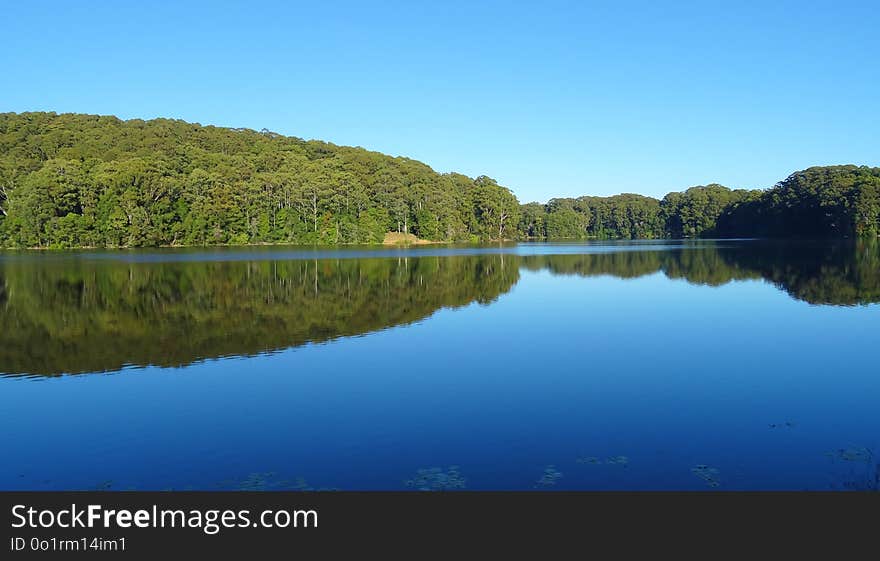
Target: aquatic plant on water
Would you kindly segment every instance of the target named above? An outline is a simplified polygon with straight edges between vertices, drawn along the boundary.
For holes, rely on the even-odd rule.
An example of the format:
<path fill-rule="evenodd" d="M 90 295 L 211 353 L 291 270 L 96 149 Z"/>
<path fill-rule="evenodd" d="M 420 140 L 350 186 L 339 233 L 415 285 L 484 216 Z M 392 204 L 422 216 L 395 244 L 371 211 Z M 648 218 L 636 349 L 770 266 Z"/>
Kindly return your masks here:
<path fill-rule="evenodd" d="M 297 477 L 292 481 L 279 478 L 277 474 L 273 472 L 256 472 L 250 474 L 242 481 L 232 485 L 236 490 L 247 491 L 336 491 L 336 488 L 316 488 L 312 486 L 302 477 Z"/>
<path fill-rule="evenodd" d="M 845 480 L 840 484 L 844 489 L 858 491 L 880 491 L 880 463 L 877 459 L 873 450 L 866 447 L 848 447 L 826 452 L 827 457 L 831 458 L 832 462 L 843 462 L 850 468 Z"/>
<path fill-rule="evenodd" d="M 580 457 L 576 459 L 576 464 L 595 465 L 615 465 L 625 467 L 629 465 L 629 457 L 620 455 L 609 457 L 604 460 L 594 456 Z"/>
<path fill-rule="evenodd" d="M 692 473 L 699 478 L 704 481 L 706 485 L 712 488 L 716 488 L 720 486 L 720 471 L 716 468 L 704 464 L 700 464 L 691 469 Z"/>
<path fill-rule="evenodd" d="M 536 483 L 535 488 L 545 488 L 555 486 L 558 481 L 563 477 L 563 474 L 557 470 L 554 465 L 547 465 L 543 473 Z"/>
<path fill-rule="evenodd" d="M 445 470 L 440 467 L 425 468 L 417 470 L 415 477 L 404 482 L 405 486 L 422 491 L 439 491 L 461 489 L 466 488 L 466 480 L 461 474 L 458 466 L 451 466 Z"/>

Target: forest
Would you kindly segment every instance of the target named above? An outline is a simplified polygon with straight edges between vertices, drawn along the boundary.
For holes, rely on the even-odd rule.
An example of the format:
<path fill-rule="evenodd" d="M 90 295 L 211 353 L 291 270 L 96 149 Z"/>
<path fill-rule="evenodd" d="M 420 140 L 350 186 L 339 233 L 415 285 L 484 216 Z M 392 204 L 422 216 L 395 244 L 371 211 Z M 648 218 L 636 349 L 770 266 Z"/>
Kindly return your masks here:
<path fill-rule="evenodd" d="M 361 149 L 279 135 L 268 130 L 230 129 L 166 119 L 125 121 L 111 116 L 34 112 L 0 114 L 0 246 L 24 248 L 131 247 L 280 243 L 303 244 L 381 244 L 387 232 L 409 233 L 427 241 L 458 242 L 527 239 L 632 239 L 726 237 L 876 237 L 880 231 L 880 169 L 856 165 L 816 167 L 796 172 L 769 189 L 733 190 L 716 183 L 667 194 L 662 200 L 632 193 L 605 197 L 554 198 L 545 203 L 520 204 L 513 192 L 486 175 L 472 178 L 456 173 L 438 173 L 420 162 Z"/>
<path fill-rule="evenodd" d="M 114 117 L 47 113 L 0 114 L 0 238 L 7 247 L 136 247 L 149 246 L 278 243 L 316 244 L 381 243 L 387 231 L 409 233 L 428 240 L 463 241 L 516 238 L 519 207 L 515 195 L 485 175 L 474 179 L 458 174 L 439 174 L 420 162 L 364 150 L 282 136 L 271 132 L 220 128 L 167 119 L 123 121 Z"/>

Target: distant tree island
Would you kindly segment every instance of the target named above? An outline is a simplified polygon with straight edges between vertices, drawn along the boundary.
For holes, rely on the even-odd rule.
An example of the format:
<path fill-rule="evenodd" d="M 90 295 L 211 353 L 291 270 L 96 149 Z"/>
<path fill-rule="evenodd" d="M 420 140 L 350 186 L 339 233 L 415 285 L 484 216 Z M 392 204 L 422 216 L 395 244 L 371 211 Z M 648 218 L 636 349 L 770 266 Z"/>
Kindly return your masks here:
<path fill-rule="evenodd" d="M 485 175 L 475 178 L 455 173 L 442 174 L 415 160 L 260 131 L 203 126 L 172 119 L 124 120 L 109 116 L 36 112 L 32 113 L 0 113 L 0 246 L 25 248 L 126 247 L 279 243 L 302 244 L 372 244 L 389 239 L 461 242 L 524 239 L 632 239 L 722 237 L 876 237 L 880 231 L 880 168 L 855 165 L 816 167 L 797 172 L 766 190 L 732 190 L 716 183 L 666 195 L 662 200 L 635 194 L 600 197 L 556 198 L 544 203 L 521 204 L 510 190 Z"/>

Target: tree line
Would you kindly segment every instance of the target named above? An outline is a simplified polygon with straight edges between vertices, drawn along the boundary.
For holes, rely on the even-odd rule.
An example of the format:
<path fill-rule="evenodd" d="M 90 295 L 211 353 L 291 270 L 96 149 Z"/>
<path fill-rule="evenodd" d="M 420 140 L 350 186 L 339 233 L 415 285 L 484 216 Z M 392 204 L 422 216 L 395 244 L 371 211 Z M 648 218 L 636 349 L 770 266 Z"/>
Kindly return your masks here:
<path fill-rule="evenodd" d="M 44 113 L 0 114 L 0 237 L 4 245 L 19 247 L 119 247 L 267 243 L 333 244 L 381 242 L 388 231 L 408 233 L 430 240 L 471 241 L 516 237 L 519 204 L 512 192 L 485 175 L 474 179 L 457 173 L 439 174 L 420 162 L 365 150 L 283 136 L 264 130 L 227 129 L 167 119 L 125 121 L 107 116 Z"/>
<path fill-rule="evenodd" d="M 313 244 L 380 243 L 387 232 L 406 233 L 434 241 L 469 242 L 511 239 L 633 239 L 709 237 L 877 236 L 880 226 L 880 168 L 849 166 L 816 167 L 797 172 L 768 190 L 731 190 L 716 183 L 666 195 L 662 200 L 635 194 L 601 197 L 555 198 L 545 203 L 520 204 L 513 192 L 486 176 L 472 178 L 456 173 L 437 173 L 424 163 L 365 150 L 280 135 L 267 130 L 229 129 L 165 119 L 124 121 L 112 116 L 42 113 L 0 113 L 0 245 L 8 247 L 112 247 L 276 243 Z"/>
<path fill-rule="evenodd" d="M 529 203 L 522 206 L 520 233 L 525 238 L 563 239 L 618 238 L 628 239 L 766 237 L 830 237 L 839 238 L 876 237 L 880 231 L 880 168 L 850 165 L 811 168 L 796 172 L 767 190 L 733 190 L 718 184 L 692 187 L 682 192 L 669 193 L 661 200 L 634 194 L 627 194 L 608 197 L 588 197 L 551 199 L 547 204 Z"/>

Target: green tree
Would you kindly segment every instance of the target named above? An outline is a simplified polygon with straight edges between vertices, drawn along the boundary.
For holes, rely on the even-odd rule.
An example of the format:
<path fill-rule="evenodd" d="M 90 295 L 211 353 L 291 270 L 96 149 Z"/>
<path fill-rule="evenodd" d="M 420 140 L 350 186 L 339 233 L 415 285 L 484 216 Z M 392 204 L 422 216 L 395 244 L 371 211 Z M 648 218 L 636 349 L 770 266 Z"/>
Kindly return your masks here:
<path fill-rule="evenodd" d="M 519 221 L 519 204 L 515 196 L 507 189 L 498 185 L 496 181 L 486 176 L 481 176 L 474 180 L 473 198 L 476 218 L 481 225 L 483 236 L 487 239 L 503 240 L 508 237 L 516 237 L 515 230 Z"/>

